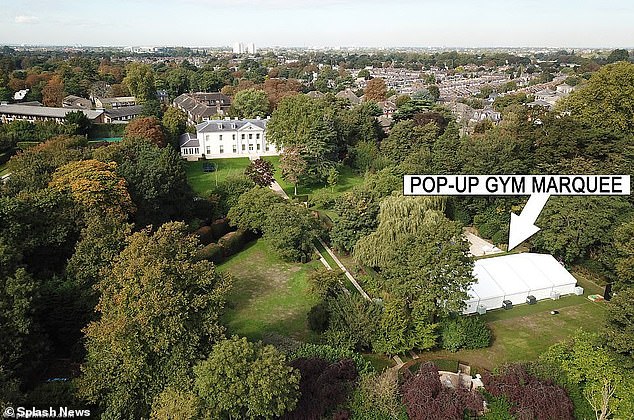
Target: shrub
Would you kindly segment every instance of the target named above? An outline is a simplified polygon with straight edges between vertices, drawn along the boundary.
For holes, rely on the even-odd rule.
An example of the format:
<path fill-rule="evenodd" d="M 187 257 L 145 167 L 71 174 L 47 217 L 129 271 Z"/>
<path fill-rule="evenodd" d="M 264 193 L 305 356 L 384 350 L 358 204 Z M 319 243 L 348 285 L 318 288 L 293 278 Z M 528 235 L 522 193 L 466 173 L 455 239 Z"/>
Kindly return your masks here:
<path fill-rule="evenodd" d="M 223 252 L 223 256 L 226 257 L 233 255 L 240 251 L 244 246 L 247 240 L 247 236 L 245 230 L 239 230 L 237 231 L 228 233 L 221 237 L 218 241 L 218 245 L 222 248 Z"/>
<path fill-rule="evenodd" d="M 453 319 L 446 320 L 443 324 L 442 331 L 442 348 L 454 352 L 462 348 L 469 349 L 485 348 L 489 346 L 491 341 L 491 332 L 482 318 L 476 315 L 471 316 L 464 316 Z"/>
<path fill-rule="evenodd" d="M 370 373 L 374 371 L 374 369 L 369 361 L 365 360 L 360 354 L 347 349 L 337 348 L 327 345 L 305 343 L 297 347 L 287 354 L 289 360 L 294 360 L 302 358 L 318 358 L 326 360 L 330 362 L 335 362 L 346 359 L 351 359 L 353 360 L 357 370 L 361 374 Z"/>
<path fill-rule="evenodd" d="M 223 248 L 219 245 L 215 243 L 210 243 L 203 248 L 199 253 L 199 258 L 210 261 L 217 264 L 223 261 Z"/>
<path fill-rule="evenodd" d="M 308 324 L 310 329 L 318 333 L 323 333 L 328 327 L 329 317 L 326 304 L 322 302 L 316 305 L 311 308 L 308 314 Z"/>
<path fill-rule="evenodd" d="M 323 189 L 316 192 L 309 197 L 308 202 L 309 207 L 314 207 L 327 209 L 331 209 L 334 205 L 335 199 L 333 195 L 328 190 Z"/>
<path fill-rule="evenodd" d="M 210 226 L 203 226 L 198 229 L 197 229 L 195 233 L 199 240 L 202 245 L 209 245 L 213 240 L 214 239 L 212 229 Z"/>
<path fill-rule="evenodd" d="M 223 219 L 218 219 L 214 221 L 211 225 L 212 234 L 214 239 L 219 239 L 229 232 L 230 228 L 228 219 L 222 218 Z"/>
<path fill-rule="evenodd" d="M 464 348 L 469 349 L 485 348 L 490 346 L 491 342 L 491 332 L 483 319 L 477 315 L 471 315 L 473 316 L 463 317 L 463 324 L 465 339 Z"/>

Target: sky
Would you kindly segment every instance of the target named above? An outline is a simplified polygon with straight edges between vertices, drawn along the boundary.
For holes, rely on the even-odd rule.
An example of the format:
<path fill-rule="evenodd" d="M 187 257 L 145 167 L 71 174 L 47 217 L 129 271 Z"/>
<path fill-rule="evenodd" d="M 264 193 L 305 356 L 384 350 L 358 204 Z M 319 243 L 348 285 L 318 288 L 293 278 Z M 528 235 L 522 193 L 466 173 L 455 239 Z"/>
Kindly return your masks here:
<path fill-rule="evenodd" d="M 634 0 L 344 0 L 111 0 L 104 2 L 84 0 L 0 0 L 0 44 L 111 46 L 229 46 L 237 42 L 254 42 L 257 46 L 334 47 L 523 47 L 594 47 L 621 48 L 634 47 Z"/>

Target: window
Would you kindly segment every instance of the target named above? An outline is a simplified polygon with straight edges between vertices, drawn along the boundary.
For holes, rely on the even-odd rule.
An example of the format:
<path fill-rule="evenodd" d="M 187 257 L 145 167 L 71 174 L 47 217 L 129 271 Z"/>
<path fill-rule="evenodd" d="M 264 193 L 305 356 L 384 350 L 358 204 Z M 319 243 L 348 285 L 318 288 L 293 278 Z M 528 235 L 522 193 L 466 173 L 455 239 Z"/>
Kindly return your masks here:
<path fill-rule="evenodd" d="M 236 139 L 236 135 L 234 134 L 232 134 L 232 140 L 235 140 Z"/>
<path fill-rule="evenodd" d="M 267 151 L 269 151 L 269 146 L 270 145 L 266 144 L 265 149 Z"/>
<path fill-rule="evenodd" d="M 249 151 L 253 151 L 253 145 L 251 144 L 249 144 Z"/>
<path fill-rule="evenodd" d="M 206 154 L 209 154 L 207 155 L 211 154 L 211 148 L 212 147 L 208 146 L 206 148 Z"/>
<path fill-rule="evenodd" d="M 241 140 L 242 138 L 244 141 L 245 137 L 245 134 L 242 134 L 241 136 Z"/>
<path fill-rule="evenodd" d="M 208 142 L 211 138 L 210 134 L 206 134 L 205 137 L 205 138 Z"/>
<path fill-rule="evenodd" d="M 261 149 L 261 145 L 258 143 L 256 146 L 257 150 L 259 151 Z"/>
<path fill-rule="evenodd" d="M 195 148 L 195 153 L 196 155 L 199 154 L 199 148 Z"/>
<path fill-rule="evenodd" d="M 220 145 L 219 148 L 219 153 L 222 153 L 220 154 L 224 153 L 224 150 L 223 145 Z"/>
<path fill-rule="evenodd" d="M 219 140 L 222 141 L 222 135 L 219 135 Z"/>
<path fill-rule="evenodd" d="M 233 145 L 233 153 L 236 153 L 237 151 L 237 146 L 235 145 Z"/>
<path fill-rule="evenodd" d="M 242 144 L 242 151 L 245 151 L 245 144 Z"/>
<path fill-rule="evenodd" d="M 250 140 L 251 139 L 253 138 L 253 134 L 249 133 L 251 134 L 248 135 Z"/>
<path fill-rule="evenodd" d="M 256 135 L 256 139 L 260 139 L 260 135 L 258 132 Z"/>

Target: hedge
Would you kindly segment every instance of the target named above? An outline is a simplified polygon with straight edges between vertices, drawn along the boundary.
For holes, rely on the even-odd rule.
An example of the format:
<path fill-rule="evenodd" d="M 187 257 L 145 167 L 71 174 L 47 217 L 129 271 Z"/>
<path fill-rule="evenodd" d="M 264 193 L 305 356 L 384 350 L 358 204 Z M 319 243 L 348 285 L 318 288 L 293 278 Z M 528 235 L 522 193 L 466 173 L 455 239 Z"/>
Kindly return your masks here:
<path fill-rule="evenodd" d="M 212 232 L 213 238 L 217 240 L 221 238 L 227 234 L 230 230 L 229 222 L 227 218 L 219 219 L 214 221 L 211 225 Z"/>
<path fill-rule="evenodd" d="M 210 243 L 203 248 L 199 253 L 199 258 L 210 261 L 217 264 L 223 261 L 223 250 L 221 246 L 215 243 Z"/>
<path fill-rule="evenodd" d="M 201 244 L 206 246 L 213 242 L 214 238 L 213 231 L 211 226 L 203 226 L 201 227 L 195 231 L 196 236 L 198 237 Z"/>
<path fill-rule="evenodd" d="M 218 241 L 218 245 L 222 248 L 224 257 L 228 257 L 237 253 L 242 249 L 248 240 L 249 236 L 248 236 L 246 231 L 242 230 L 239 230 L 234 232 L 230 232 L 221 237 Z"/>

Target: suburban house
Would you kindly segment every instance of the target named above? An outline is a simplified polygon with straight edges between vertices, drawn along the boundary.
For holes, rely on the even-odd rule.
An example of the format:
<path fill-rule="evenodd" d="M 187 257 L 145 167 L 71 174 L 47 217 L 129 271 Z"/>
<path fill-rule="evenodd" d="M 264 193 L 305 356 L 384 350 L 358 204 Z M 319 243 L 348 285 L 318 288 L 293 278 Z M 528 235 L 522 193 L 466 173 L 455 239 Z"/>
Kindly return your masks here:
<path fill-rule="evenodd" d="M 527 105 L 532 107 L 537 106 L 541 106 L 549 109 L 553 108 L 557 101 L 569 95 L 575 88 L 565 83 L 556 86 L 555 90 L 548 89 L 544 89 L 539 91 L 535 93 L 535 100 Z"/>
<path fill-rule="evenodd" d="M 136 106 L 131 106 L 119 108 L 107 109 L 104 110 L 104 123 L 127 123 L 131 120 L 142 114 L 143 109 L 143 105 L 134 105 Z"/>
<path fill-rule="evenodd" d="M 274 144 L 267 143 L 266 132 L 267 119 L 226 119 L 204 121 L 196 126 L 196 135 L 188 133 L 181 135 L 179 139 L 181 156 L 188 160 L 197 160 L 201 158 L 223 158 L 269 156 L 278 155 L 279 151 Z"/>
<path fill-rule="evenodd" d="M 62 108 L 84 109 L 88 109 L 86 110 L 92 109 L 92 102 L 88 99 L 84 98 L 74 95 L 69 95 L 64 97 L 62 103 Z"/>
<path fill-rule="evenodd" d="M 231 101 L 229 97 L 221 93 L 217 92 L 209 93 L 200 92 L 196 93 L 189 93 L 183 94 L 174 99 L 173 105 L 187 114 L 189 122 L 194 124 L 211 119 L 217 116 L 224 116 L 228 112 L 231 105 Z"/>
<path fill-rule="evenodd" d="M 95 108 L 100 109 L 115 109 L 125 107 L 138 105 L 136 99 L 133 95 L 128 97 L 114 97 L 102 98 L 96 97 L 93 99 L 95 104 Z"/>
<path fill-rule="evenodd" d="M 348 89 L 341 91 L 336 94 L 336 98 L 345 99 L 349 101 L 351 105 L 357 105 L 361 103 L 361 99 L 350 89 L 348 87 Z"/>
<path fill-rule="evenodd" d="M 93 123 L 104 123 L 104 110 L 89 110 L 66 108 L 21 105 L 15 104 L 0 104 L 0 122 L 5 123 L 17 120 L 25 120 L 30 122 L 41 121 L 54 121 L 61 124 L 65 121 L 66 114 L 79 111 L 84 113 L 89 120 Z"/>

